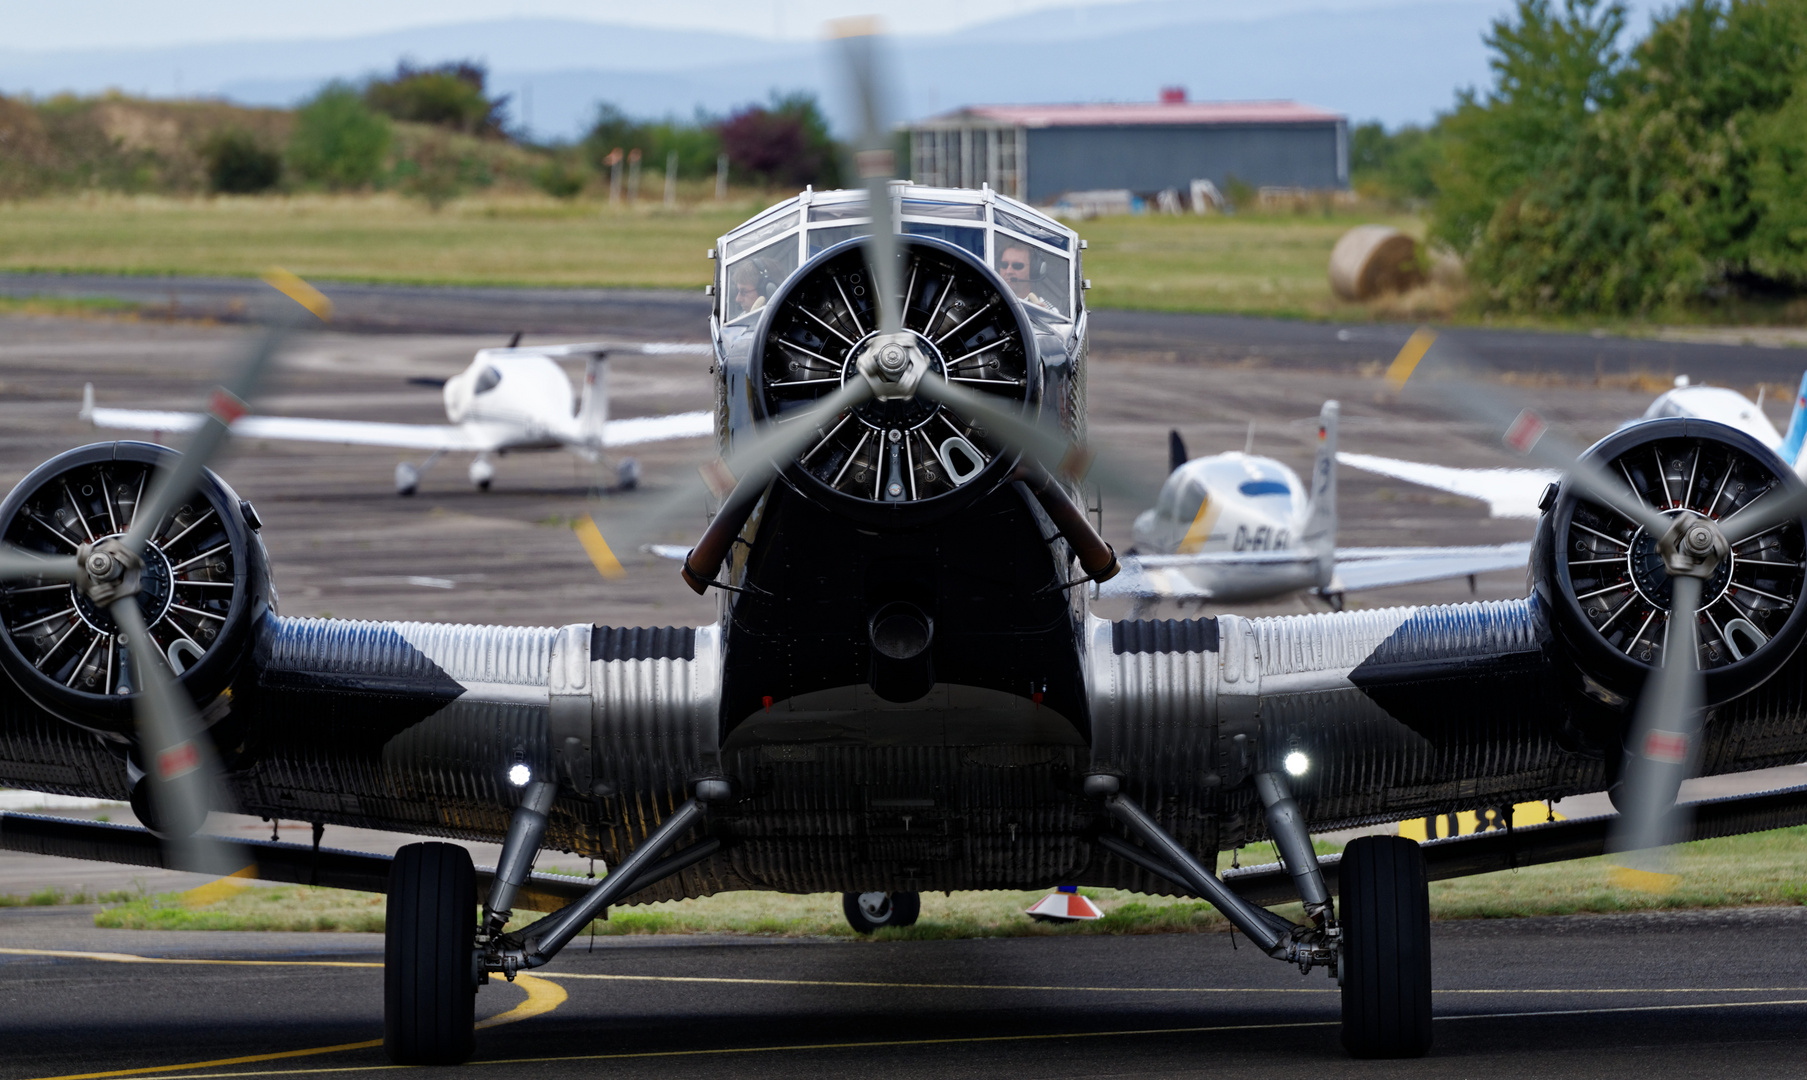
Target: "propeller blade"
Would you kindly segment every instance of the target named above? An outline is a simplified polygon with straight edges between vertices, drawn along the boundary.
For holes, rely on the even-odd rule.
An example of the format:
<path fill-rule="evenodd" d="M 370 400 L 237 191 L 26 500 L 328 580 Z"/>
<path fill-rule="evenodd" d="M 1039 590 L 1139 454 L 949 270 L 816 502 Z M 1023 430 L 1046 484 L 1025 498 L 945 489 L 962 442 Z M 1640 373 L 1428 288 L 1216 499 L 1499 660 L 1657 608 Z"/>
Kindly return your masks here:
<path fill-rule="evenodd" d="M 855 169 L 867 191 L 871 222 L 866 240 L 867 259 L 875 288 L 879 333 L 892 335 L 901 329 L 900 276 L 897 255 L 897 222 L 890 189 L 896 173 L 895 151 L 889 129 L 886 89 L 889 83 L 878 20 L 871 18 L 841 20 L 830 24 L 830 31 L 837 40 L 843 74 L 861 126 L 853 154 Z"/>
<path fill-rule="evenodd" d="M 1486 366 L 1465 353 L 1449 339 L 1423 327 L 1413 334 L 1386 373 L 1396 390 L 1404 391 L 1408 385 L 1436 397 L 1445 407 L 1501 433 L 1503 446 L 1566 473 L 1565 479 L 1593 501 L 1610 508 L 1658 537 L 1668 530 L 1670 519 L 1645 503 L 1634 490 L 1594 462 L 1582 459 L 1580 450 L 1549 430 L 1549 425 L 1532 410 L 1509 401 L 1505 395 L 1476 376 Z"/>
<path fill-rule="evenodd" d="M 9 544 L 0 544 L 0 580 L 15 580 L 34 577 L 41 577 L 64 581 L 71 581 L 77 579 L 77 563 L 73 556 L 46 556 Z"/>
<path fill-rule="evenodd" d="M 211 808 L 211 787 L 220 771 L 209 741 L 203 736 L 193 710 L 146 626 L 135 595 L 118 598 L 108 609 L 127 641 L 137 685 L 135 708 L 140 748 L 160 829 L 176 856 L 175 864 L 191 870 L 224 875 L 242 869 L 242 860 L 235 859 L 226 848 L 197 834 Z"/>
<path fill-rule="evenodd" d="M 634 551 L 656 538 L 684 513 L 697 506 L 704 489 L 720 501 L 742 479 L 751 477 L 761 484 L 793 460 L 822 435 L 822 428 L 832 424 L 842 413 L 865 402 L 874 394 L 871 384 L 864 377 L 856 377 L 807 409 L 786 414 L 743 439 L 724 457 L 710 461 L 699 469 L 696 478 L 679 484 L 667 497 L 629 518 L 613 518 L 592 537 L 579 521 L 580 541 L 600 571 L 616 558 L 615 551 Z"/>
<path fill-rule="evenodd" d="M 1698 576 L 1671 576 L 1671 609 L 1662 667 L 1651 675 L 1640 700 L 1632 730 L 1620 802 L 1621 811 L 1609 843 L 1609 849 L 1627 854 L 1613 875 L 1614 883 L 1647 891 L 1668 891 L 1676 883 L 1669 847 L 1681 837 L 1686 815 L 1675 806 L 1680 784 L 1688 776 L 1703 721 L 1701 675 L 1698 664 L 1698 610 L 1704 584 Z"/>
<path fill-rule="evenodd" d="M 1719 523 L 1729 542 L 1734 545 L 1768 531 L 1789 520 L 1798 518 L 1807 513 L 1807 487 L 1790 484 L 1785 472 L 1783 482 Z"/>
<path fill-rule="evenodd" d="M 297 323 L 297 316 L 277 317 L 244 360 L 230 386 L 217 387 L 210 398 L 205 419 L 173 467 L 160 473 L 147 499 L 147 509 L 138 513 L 121 542 L 135 555 L 141 555 L 168 515 L 194 490 L 201 476 L 230 436 L 230 425 L 248 411 L 247 400 L 254 394 L 284 339 Z M 263 279 L 323 322 L 331 317 L 331 302 L 306 282 L 286 271 L 272 270 Z"/>

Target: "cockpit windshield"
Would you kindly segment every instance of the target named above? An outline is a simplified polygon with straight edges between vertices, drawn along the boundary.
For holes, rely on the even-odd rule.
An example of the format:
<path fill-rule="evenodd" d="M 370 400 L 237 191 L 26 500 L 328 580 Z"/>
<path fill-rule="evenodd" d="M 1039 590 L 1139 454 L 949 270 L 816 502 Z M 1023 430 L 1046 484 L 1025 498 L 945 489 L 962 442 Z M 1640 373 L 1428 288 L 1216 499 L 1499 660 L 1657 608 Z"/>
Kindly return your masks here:
<path fill-rule="evenodd" d="M 900 182 L 892 185 L 900 233 L 931 237 L 961 248 L 991 266 L 1024 304 L 1036 312 L 1061 321 L 1073 321 L 1078 307 L 1077 235 L 1058 222 L 1021 203 L 989 190 L 931 189 Z M 796 199 L 772 208 L 723 238 L 718 249 L 723 257 L 718 282 L 719 313 L 724 322 L 756 318 L 783 282 L 806 259 L 864 233 L 870 215 L 864 191 L 806 192 Z"/>

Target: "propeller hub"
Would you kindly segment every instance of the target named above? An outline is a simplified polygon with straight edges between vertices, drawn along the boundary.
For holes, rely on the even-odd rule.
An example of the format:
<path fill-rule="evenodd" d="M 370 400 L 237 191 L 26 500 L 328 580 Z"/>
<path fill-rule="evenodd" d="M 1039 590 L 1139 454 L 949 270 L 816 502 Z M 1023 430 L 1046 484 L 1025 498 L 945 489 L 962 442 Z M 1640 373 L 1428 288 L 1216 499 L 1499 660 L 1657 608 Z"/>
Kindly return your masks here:
<path fill-rule="evenodd" d="M 1684 511 L 1675 517 L 1669 528 L 1656 543 L 1662 556 L 1665 570 L 1672 576 L 1689 576 L 1705 580 L 1711 578 L 1730 553 L 1730 544 L 1716 523 L 1690 511 Z"/>
<path fill-rule="evenodd" d="M 82 547 L 78 552 L 77 564 L 80 572 L 76 583 L 80 593 L 102 610 L 120 599 L 135 596 L 141 589 L 145 560 L 125 545 L 119 537 L 108 537 Z"/>
<path fill-rule="evenodd" d="M 857 370 L 870 382 L 875 397 L 880 400 L 900 400 L 914 397 L 917 387 L 930 365 L 929 358 L 917 344 L 914 333 L 904 332 L 874 335 L 856 361 Z"/>

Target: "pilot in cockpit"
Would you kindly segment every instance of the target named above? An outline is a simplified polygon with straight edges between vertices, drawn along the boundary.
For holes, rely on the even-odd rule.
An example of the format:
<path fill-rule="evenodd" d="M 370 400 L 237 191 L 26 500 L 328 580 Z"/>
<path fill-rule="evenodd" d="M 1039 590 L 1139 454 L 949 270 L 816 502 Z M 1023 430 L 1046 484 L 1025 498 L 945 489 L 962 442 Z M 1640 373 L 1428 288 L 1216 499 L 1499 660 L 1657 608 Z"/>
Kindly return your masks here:
<path fill-rule="evenodd" d="M 1035 293 L 1032 289 L 1033 253 L 1027 245 L 1002 240 L 998 248 L 997 261 L 997 270 L 1000 276 L 1020 300 L 1050 310 L 1055 310 L 1052 304 Z"/>
<path fill-rule="evenodd" d="M 761 273 L 751 259 L 740 264 L 732 272 L 731 277 L 732 287 L 733 317 L 762 309 L 766 303 L 766 298 L 761 292 Z"/>

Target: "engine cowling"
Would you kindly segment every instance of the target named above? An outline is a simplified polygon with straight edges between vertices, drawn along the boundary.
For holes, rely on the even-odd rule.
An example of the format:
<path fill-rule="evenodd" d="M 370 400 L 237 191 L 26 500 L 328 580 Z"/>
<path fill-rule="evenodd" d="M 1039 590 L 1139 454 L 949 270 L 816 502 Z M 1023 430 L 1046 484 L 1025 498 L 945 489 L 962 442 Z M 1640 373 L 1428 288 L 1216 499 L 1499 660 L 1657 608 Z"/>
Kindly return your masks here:
<path fill-rule="evenodd" d="M 867 401 L 821 435 L 784 474 L 800 492 L 841 512 L 877 524 L 921 523 L 961 508 L 1008 478 L 1016 458 L 989 441 L 983 427 L 919 394 L 909 399 Z M 900 235 L 903 329 L 913 335 L 935 374 L 998 399 L 998 404 L 1034 409 L 1041 401 L 1042 370 L 1032 329 L 1019 303 L 996 274 L 965 250 L 937 240 Z M 793 276 L 773 298 L 757 332 L 752 357 L 757 407 L 764 418 L 780 420 L 858 377 L 855 362 L 876 329 L 877 320 L 862 241 L 854 239 L 827 250 Z"/>
<path fill-rule="evenodd" d="M 1551 613 L 1553 627 L 1598 699 L 1634 701 L 1653 669 L 1662 665 L 1669 617 L 1669 581 L 1653 536 L 1624 517 L 1563 485 L 1541 520 L 1533 558 L 1537 595 Z M 1730 555 L 1704 586 L 1698 638 L 1706 704 L 1719 704 L 1751 690 L 1775 673 L 1799 646 L 1807 625 L 1800 594 L 1807 575 L 1807 521 L 1797 519 L 1732 544 Z M 1726 425 L 1691 419 L 1669 418 L 1634 423 L 1601 440 L 1584 455 L 1630 486 L 1640 499 L 1667 515 L 1685 507 L 1719 522 L 1734 537 L 1737 513 L 1768 493 L 1797 485 L 1792 472 L 1767 446 Z"/>
<path fill-rule="evenodd" d="M 257 534 L 255 514 L 222 479 L 207 470 L 197 490 L 152 537 L 137 599 L 151 634 L 199 709 L 204 709 L 228 688 L 248 652 L 256 619 L 273 606 L 267 554 Z M 129 655 L 109 614 L 68 583 L 27 580 L 0 583 L 0 667 L 36 703 L 61 718 L 107 735 L 124 736 L 133 731 L 133 674 Z M 123 534 L 150 488 L 156 471 L 180 456 L 174 450 L 148 443 L 123 441 L 82 446 L 51 459 L 24 478 L 0 506 L 0 538 L 26 550 L 70 556 L 80 544 Z"/>

